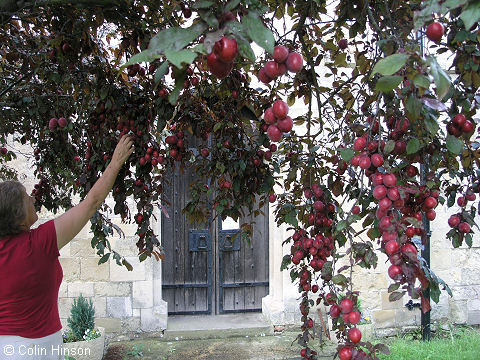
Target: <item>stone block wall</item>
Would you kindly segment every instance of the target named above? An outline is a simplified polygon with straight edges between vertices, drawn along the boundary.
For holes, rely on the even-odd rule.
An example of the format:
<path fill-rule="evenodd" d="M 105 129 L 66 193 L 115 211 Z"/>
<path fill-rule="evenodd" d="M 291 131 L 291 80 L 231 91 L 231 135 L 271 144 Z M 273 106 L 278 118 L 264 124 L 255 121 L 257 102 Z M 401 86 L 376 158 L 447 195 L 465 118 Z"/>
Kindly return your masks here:
<path fill-rule="evenodd" d="M 161 280 L 161 264 L 153 258 L 148 258 L 141 263 L 136 255 L 135 236 L 135 228 L 133 224 L 122 224 L 118 218 L 113 220 L 125 234 L 124 238 L 117 236 L 110 239 L 112 247 L 123 256 L 133 267 L 133 271 L 129 271 L 123 266 L 119 266 L 113 258 L 102 264 L 98 265 L 99 257 L 90 244 L 91 237 L 89 233 L 90 223 L 88 223 L 78 236 L 62 249 L 60 260 L 64 274 L 64 279 L 60 289 L 59 298 L 59 311 L 62 324 L 66 327 L 73 300 L 81 294 L 92 301 L 95 307 L 96 325 L 104 327 L 108 333 L 124 333 L 142 331 L 156 331 L 165 329 L 167 325 L 167 304 L 161 300 L 161 289 L 158 285 Z"/>

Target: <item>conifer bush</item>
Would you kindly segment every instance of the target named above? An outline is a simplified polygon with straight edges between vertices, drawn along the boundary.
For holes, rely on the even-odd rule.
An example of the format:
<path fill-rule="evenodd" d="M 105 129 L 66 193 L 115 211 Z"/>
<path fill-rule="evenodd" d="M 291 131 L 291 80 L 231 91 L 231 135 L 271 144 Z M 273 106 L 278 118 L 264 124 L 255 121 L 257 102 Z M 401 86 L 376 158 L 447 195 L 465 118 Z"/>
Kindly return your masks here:
<path fill-rule="evenodd" d="M 84 340 L 83 336 L 90 330 L 94 329 L 95 323 L 94 319 L 95 311 L 94 307 L 90 298 L 88 302 L 80 293 L 80 296 L 74 300 L 73 304 L 71 308 L 70 316 L 67 320 L 67 323 L 76 341 Z"/>

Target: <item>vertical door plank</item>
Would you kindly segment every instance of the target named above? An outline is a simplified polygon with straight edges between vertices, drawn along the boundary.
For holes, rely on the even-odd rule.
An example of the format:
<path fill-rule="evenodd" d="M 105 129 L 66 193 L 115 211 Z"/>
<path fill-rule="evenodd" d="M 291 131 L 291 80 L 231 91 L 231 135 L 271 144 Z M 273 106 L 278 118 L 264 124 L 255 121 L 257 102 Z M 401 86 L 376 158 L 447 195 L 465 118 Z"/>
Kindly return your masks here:
<path fill-rule="evenodd" d="M 262 256 L 256 252 L 256 248 L 259 247 L 257 243 L 261 241 L 256 230 L 257 228 L 257 224 L 253 224 L 253 235 L 249 242 L 246 240 L 241 242 L 245 253 L 244 264 L 245 282 L 252 283 L 256 281 L 256 273 L 257 271 L 256 264 L 258 256 Z M 244 309 L 252 309 L 256 308 L 255 299 L 255 295 L 256 287 L 252 286 L 246 286 L 244 292 L 245 290 L 245 296 Z M 253 220 L 253 216 L 250 216 L 244 220 L 250 222 Z"/>

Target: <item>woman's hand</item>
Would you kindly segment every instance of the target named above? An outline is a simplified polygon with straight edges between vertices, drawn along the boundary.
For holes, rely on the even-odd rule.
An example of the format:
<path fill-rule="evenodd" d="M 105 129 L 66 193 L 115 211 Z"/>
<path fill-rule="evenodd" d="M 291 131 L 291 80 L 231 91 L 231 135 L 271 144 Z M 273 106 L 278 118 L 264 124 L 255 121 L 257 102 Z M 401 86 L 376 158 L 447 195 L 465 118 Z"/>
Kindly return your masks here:
<path fill-rule="evenodd" d="M 115 149 L 112 157 L 111 164 L 120 168 L 127 160 L 134 150 L 134 144 L 132 136 L 128 135 L 123 135 L 119 141 Z"/>

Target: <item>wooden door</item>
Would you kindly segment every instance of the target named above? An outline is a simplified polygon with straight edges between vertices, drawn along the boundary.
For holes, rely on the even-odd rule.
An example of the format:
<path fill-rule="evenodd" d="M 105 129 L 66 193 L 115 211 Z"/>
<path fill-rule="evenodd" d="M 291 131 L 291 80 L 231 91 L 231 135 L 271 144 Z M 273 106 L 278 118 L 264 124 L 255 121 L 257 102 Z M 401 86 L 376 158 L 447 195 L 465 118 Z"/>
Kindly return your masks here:
<path fill-rule="evenodd" d="M 241 219 L 237 224 L 231 219 L 210 221 L 210 224 L 189 224 L 186 215 L 182 214 L 182 210 L 190 198 L 189 185 L 195 175 L 190 167 L 183 174 L 177 169 L 171 173 L 164 186 L 164 196 L 170 204 L 164 204 L 168 217 L 162 212 L 162 242 L 165 252 L 165 259 L 162 263 L 162 277 L 163 299 L 168 302 L 168 314 L 205 314 L 239 312 L 261 311 L 262 298 L 268 294 L 268 217 Z M 239 223 L 255 220 L 253 237 L 250 241 L 242 240 L 240 236 L 234 236 L 239 230 Z M 268 204 L 263 211 L 268 215 Z"/>

